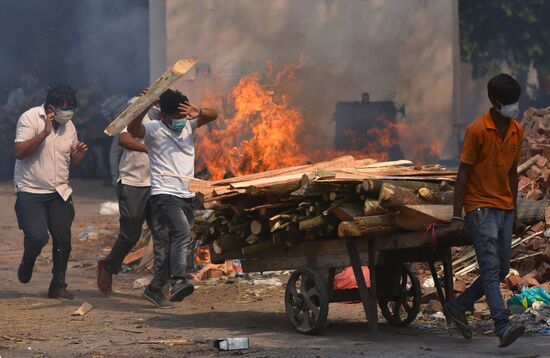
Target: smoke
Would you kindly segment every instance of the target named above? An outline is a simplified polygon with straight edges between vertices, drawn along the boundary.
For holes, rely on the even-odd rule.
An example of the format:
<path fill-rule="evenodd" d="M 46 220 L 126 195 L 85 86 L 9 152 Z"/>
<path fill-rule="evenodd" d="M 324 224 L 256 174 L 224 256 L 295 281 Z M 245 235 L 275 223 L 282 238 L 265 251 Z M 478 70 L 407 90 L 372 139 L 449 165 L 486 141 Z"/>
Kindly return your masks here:
<path fill-rule="evenodd" d="M 148 0 L 103 0 L 85 1 L 63 0 L 26 0 L 24 1 L 4 1 L 0 15 L 0 81 L 3 85 L 0 89 L 0 106 L 4 103 L 10 92 L 21 85 L 20 76 L 25 75 L 37 78 L 43 86 L 59 83 L 67 83 L 80 90 L 85 89 L 98 92 L 106 96 L 115 93 L 135 94 L 149 83 L 149 45 Z"/>
<path fill-rule="evenodd" d="M 100 1 L 78 1 L 76 7 L 76 14 L 78 21 L 78 26 L 77 30 L 79 39 L 77 45 L 72 48 L 68 54 L 69 61 L 80 64 L 79 68 L 74 70 L 71 77 L 80 79 L 82 86 L 92 88 L 107 93 L 121 92 L 132 95 L 147 85 L 149 69 L 148 1 L 116 1 L 102 0 Z"/>
<path fill-rule="evenodd" d="M 167 1 L 167 62 L 172 63 L 181 58 L 190 57 L 198 58 L 200 62 L 209 64 L 212 70 L 212 80 L 179 82 L 180 90 L 192 93 L 191 98 L 198 101 L 202 89 L 226 95 L 238 79 L 251 72 L 266 73 L 266 63 L 271 61 L 276 71 L 291 63 L 295 63 L 303 55 L 303 66 L 296 73 L 296 78 L 284 88 L 292 105 L 303 113 L 305 120 L 300 142 L 312 148 L 323 149 L 333 147 L 335 124 L 332 118 L 337 101 L 359 101 L 362 92 L 369 92 L 372 101 L 394 100 L 405 107 L 406 113 L 404 120 L 422 128 L 414 132 L 414 138 L 408 133 L 401 133 L 403 150 L 406 156 L 409 144 L 413 142 L 429 145 L 436 139 L 446 144 L 451 143 L 451 124 L 453 76 L 452 65 L 452 2 L 433 0 L 386 1 L 378 0 L 350 1 L 287 0 L 258 2 L 254 1 L 190 0 L 185 2 Z M 447 158 L 453 150 L 452 146 L 442 146 L 440 155 Z"/>

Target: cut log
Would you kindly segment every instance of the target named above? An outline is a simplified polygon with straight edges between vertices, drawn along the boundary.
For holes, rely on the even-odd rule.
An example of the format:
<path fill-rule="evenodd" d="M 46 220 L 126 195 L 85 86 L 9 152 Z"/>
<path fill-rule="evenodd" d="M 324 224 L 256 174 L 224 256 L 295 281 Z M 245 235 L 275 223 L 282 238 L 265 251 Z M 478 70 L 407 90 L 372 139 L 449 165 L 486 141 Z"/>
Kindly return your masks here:
<path fill-rule="evenodd" d="M 309 230 L 316 228 L 322 225 L 323 223 L 323 217 L 324 216 L 320 215 L 313 218 L 304 220 L 299 222 L 299 229 L 300 231 Z"/>
<path fill-rule="evenodd" d="M 416 191 L 422 188 L 427 188 L 433 191 L 437 192 L 442 190 L 440 183 L 434 183 L 416 180 L 373 180 L 373 184 L 374 188 L 371 190 L 374 192 L 379 192 L 382 188 L 383 184 L 389 184 L 400 187 L 414 190 Z M 447 186 L 442 187 L 447 189 Z"/>
<path fill-rule="evenodd" d="M 118 135 L 131 121 L 141 114 L 161 96 L 173 83 L 184 75 L 195 65 L 197 61 L 193 59 L 187 59 L 183 60 L 179 60 L 158 79 L 154 83 L 149 86 L 147 93 L 141 96 L 134 101 L 108 125 L 104 132 L 110 136 Z"/>
<path fill-rule="evenodd" d="M 250 232 L 255 235 L 259 236 L 264 233 L 269 232 L 267 225 L 260 220 L 256 219 L 255 219 L 250 222 Z"/>
<path fill-rule="evenodd" d="M 421 204 L 422 200 L 417 196 L 414 190 L 393 185 L 392 184 L 384 183 L 381 188 L 379 196 L 379 204 L 383 207 L 387 209 L 397 209 L 404 205 L 413 204 Z"/>
<path fill-rule="evenodd" d="M 406 205 L 401 208 L 399 213 L 394 221 L 395 225 L 407 230 L 417 231 L 421 231 L 425 230 L 427 226 L 433 223 L 450 222 L 453 215 L 453 205 Z"/>
<path fill-rule="evenodd" d="M 364 214 L 362 205 L 359 203 L 351 203 L 342 203 L 333 209 L 332 212 L 340 221 L 353 221 L 353 218 L 362 216 Z"/>
<path fill-rule="evenodd" d="M 440 193 L 429 192 L 429 195 L 425 194 L 423 199 L 414 190 L 386 183 L 384 183 L 380 191 L 379 198 L 379 202 L 381 206 L 387 209 L 398 209 L 405 205 L 432 204 L 452 204 L 452 192 L 438 192 Z"/>
<path fill-rule="evenodd" d="M 243 242 L 236 237 L 232 235 L 224 235 L 224 236 L 214 241 L 213 242 L 212 247 L 215 253 L 219 255 L 225 253 L 241 248 L 243 246 Z"/>
<path fill-rule="evenodd" d="M 364 201 L 364 215 L 367 216 L 375 215 L 379 215 L 387 213 L 387 210 L 380 206 L 381 205 L 377 202 L 379 201 L 373 200 L 368 199 Z"/>
<path fill-rule="evenodd" d="M 273 247 L 274 245 L 272 240 L 267 240 L 254 245 L 243 247 L 241 250 L 244 256 L 259 252 L 267 250 Z"/>
<path fill-rule="evenodd" d="M 384 215 L 369 216 L 353 217 L 353 221 L 358 227 L 362 231 L 369 228 L 377 226 L 392 226 L 394 217 L 392 214 L 386 214 Z"/>

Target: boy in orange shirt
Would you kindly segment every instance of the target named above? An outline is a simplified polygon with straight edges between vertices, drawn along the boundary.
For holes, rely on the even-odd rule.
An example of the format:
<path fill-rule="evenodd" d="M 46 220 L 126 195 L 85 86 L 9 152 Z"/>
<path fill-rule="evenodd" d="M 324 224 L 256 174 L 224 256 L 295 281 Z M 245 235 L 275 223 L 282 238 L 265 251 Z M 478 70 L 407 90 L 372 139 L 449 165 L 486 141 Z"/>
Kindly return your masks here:
<path fill-rule="evenodd" d="M 496 333 L 500 340 L 500 347 L 505 347 L 511 344 L 525 332 L 525 326 L 513 326 L 509 321 L 500 290 L 500 282 L 508 275 L 510 267 L 512 233 L 515 219 L 516 202 L 518 187 L 517 167 L 524 130 L 516 120 L 519 110 L 518 105 L 521 89 L 517 81 L 508 74 L 498 74 L 487 83 L 488 96 L 493 106 L 487 113 L 477 119 L 466 128 L 464 146 L 460 159 L 460 165 L 454 195 L 454 214 L 450 230 L 461 231 L 466 225 L 466 230 L 473 243 L 480 272 L 479 277 L 457 299 L 446 304 L 444 308 L 447 316 L 457 327 L 463 336 L 469 340 L 472 336 L 464 311 L 473 311 L 473 304 L 484 295 L 488 302 Z M 463 207 L 466 215 L 462 217 Z"/>

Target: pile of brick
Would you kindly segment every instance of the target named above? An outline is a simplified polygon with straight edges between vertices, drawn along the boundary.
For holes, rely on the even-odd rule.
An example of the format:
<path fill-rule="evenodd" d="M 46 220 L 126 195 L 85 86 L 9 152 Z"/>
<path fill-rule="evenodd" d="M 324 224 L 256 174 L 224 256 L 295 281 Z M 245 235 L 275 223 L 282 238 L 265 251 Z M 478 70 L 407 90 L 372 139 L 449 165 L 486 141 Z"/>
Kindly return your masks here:
<path fill-rule="evenodd" d="M 533 287 L 541 285 L 550 290 L 550 153 L 550 107 L 543 109 L 530 108 L 525 112 L 521 122 L 525 130 L 520 161 L 519 197 L 521 198 L 518 205 L 518 216 L 525 224 L 530 225 L 529 229 L 523 236 L 527 236 L 528 240 L 522 240 L 512 251 L 512 265 L 514 269 L 506 281 L 508 288 L 517 290 L 525 286 Z"/>
<path fill-rule="evenodd" d="M 532 157 L 534 163 L 523 172 L 520 178 L 519 187 L 520 196 L 527 199 L 535 200 L 539 200 L 543 199 L 550 200 L 550 108 L 542 109 L 529 108 L 525 113 L 521 122 L 525 130 L 524 143 L 523 141 L 520 163 L 528 162 Z"/>

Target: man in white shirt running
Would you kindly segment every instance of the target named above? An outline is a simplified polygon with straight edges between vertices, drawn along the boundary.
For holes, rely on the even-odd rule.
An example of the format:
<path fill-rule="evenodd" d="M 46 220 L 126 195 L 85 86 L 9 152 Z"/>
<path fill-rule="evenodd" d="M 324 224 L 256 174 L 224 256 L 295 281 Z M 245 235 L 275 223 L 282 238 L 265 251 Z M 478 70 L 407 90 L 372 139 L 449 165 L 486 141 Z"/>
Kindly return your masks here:
<path fill-rule="evenodd" d="M 120 214 L 120 228 L 118 237 L 110 252 L 105 258 L 98 261 L 97 272 L 97 285 L 100 291 L 105 296 L 112 295 L 112 275 L 116 275 L 120 270 L 123 261 L 126 256 L 139 240 L 142 234 L 142 224 L 146 221 L 152 235 L 168 235 L 154 219 L 149 199 L 151 187 L 149 161 L 147 153 L 147 148 L 142 139 L 135 139 L 125 128 L 117 139 L 118 143 L 122 149 L 122 154 L 117 170 L 116 192 L 119 204 Z M 159 107 L 153 107 L 144 118 L 143 123 L 160 120 L 160 111 Z"/>
<path fill-rule="evenodd" d="M 89 148 L 86 144 L 78 140 L 77 134 L 72 118 L 78 105 L 75 89 L 65 85 L 60 85 L 49 90 L 44 104 L 30 109 L 21 115 L 17 124 L 14 149 L 16 159 L 14 175 L 14 180 L 17 197 L 15 208 L 19 228 L 24 232 L 24 251 L 22 260 L 18 270 L 18 278 L 21 283 L 27 283 L 31 280 L 35 262 L 51 235 L 53 247 L 52 249 L 53 275 L 48 291 L 49 298 L 74 299 L 74 294 L 66 289 L 67 285 L 66 280 L 67 263 L 71 252 L 71 228 L 75 213 L 71 195 L 73 191 L 69 183 L 69 170 L 71 164 L 80 164 Z"/>
<path fill-rule="evenodd" d="M 171 284 L 169 301 L 179 302 L 194 291 L 193 285 L 187 280 L 191 278 L 186 271 L 187 260 L 191 237 L 191 227 L 194 221 L 194 217 L 192 204 L 195 194 L 189 191 L 189 178 L 194 177 L 194 150 L 193 133 L 195 129 L 216 119 L 218 115 L 215 110 L 193 106 L 181 92 L 168 89 L 160 98 L 161 120 L 143 123 L 143 119 L 149 108 L 128 125 L 128 132 L 138 138 L 143 138 L 148 151 L 151 175 L 151 204 L 154 215 L 168 232 L 168 240 L 162 237 L 154 237 L 155 261 L 158 265 L 151 282 L 144 292 L 144 297 L 160 308 L 169 308 L 170 304 L 161 291 L 167 283 Z"/>

